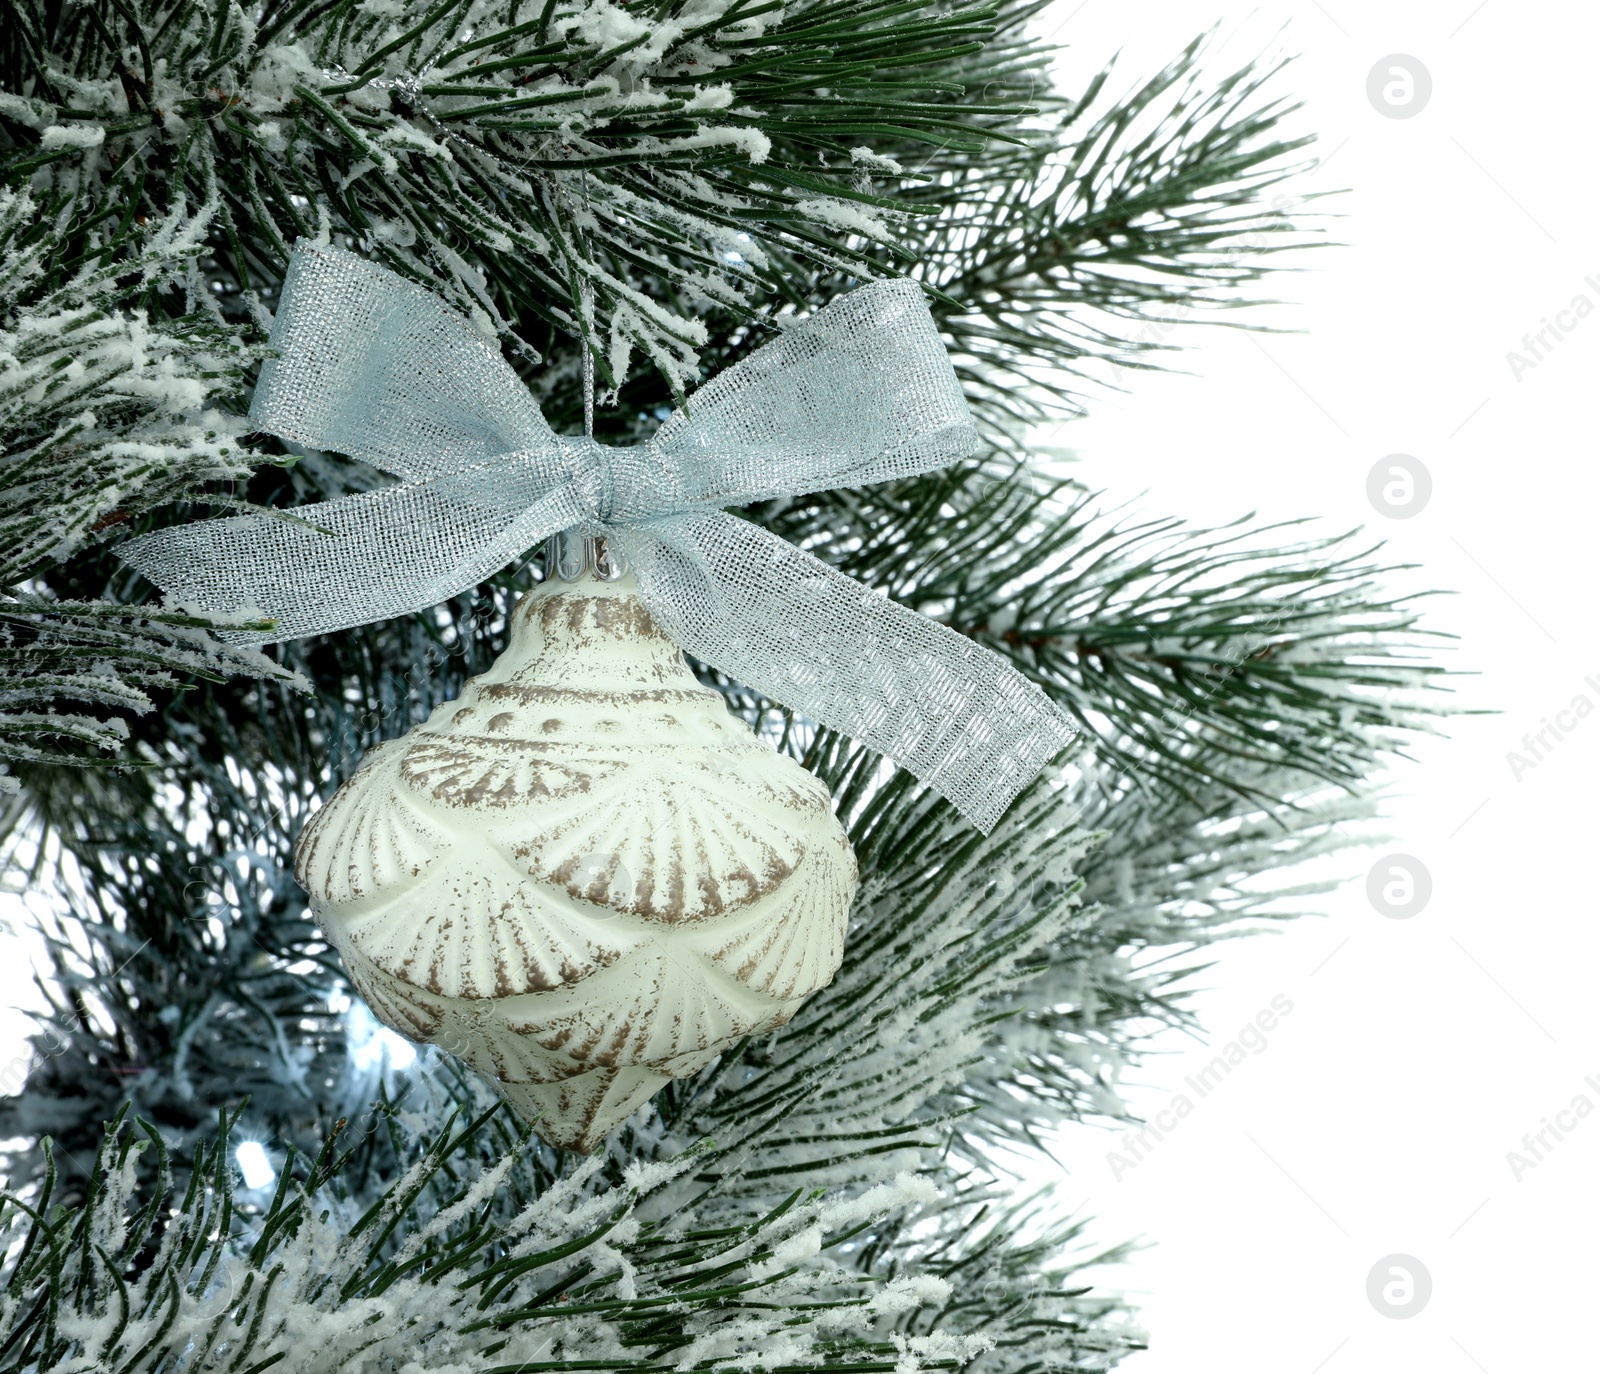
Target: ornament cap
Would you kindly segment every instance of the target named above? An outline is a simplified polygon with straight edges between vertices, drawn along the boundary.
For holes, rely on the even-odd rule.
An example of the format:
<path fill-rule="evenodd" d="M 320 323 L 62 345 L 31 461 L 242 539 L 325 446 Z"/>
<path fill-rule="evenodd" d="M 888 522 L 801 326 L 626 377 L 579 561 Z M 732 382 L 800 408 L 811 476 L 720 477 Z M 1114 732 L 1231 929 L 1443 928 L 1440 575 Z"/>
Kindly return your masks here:
<path fill-rule="evenodd" d="M 574 530 L 567 530 L 552 536 L 546 541 L 545 552 L 546 578 L 568 583 L 579 582 L 587 575 L 603 582 L 619 581 L 629 570 L 615 540 L 605 536 L 585 536 Z"/>

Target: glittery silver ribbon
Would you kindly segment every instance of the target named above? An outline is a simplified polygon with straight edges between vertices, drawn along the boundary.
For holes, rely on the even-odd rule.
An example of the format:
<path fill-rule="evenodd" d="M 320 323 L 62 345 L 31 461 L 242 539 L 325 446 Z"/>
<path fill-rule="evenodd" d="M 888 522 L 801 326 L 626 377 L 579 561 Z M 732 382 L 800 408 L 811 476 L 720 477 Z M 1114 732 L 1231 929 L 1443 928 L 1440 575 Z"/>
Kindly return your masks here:
<path fill-rule="evenodd" d="M 942 467 L 974 451 L 978 435 L 919 287 L 904 281 L 875 282 L 842 296 L 707 383 L 644 444 L 624 449 L 554 434 L 493 339 L 424 290 L 346 251 L 304 245 L 294 252 L 250 416 L 259 428 L 312 447 L 356 456 L 404 480 L 388 487 L 293 510 L 295 520 L 249 515 L 165 529 L 126 544 L 121 556 L 175 598 L 221 611 L 250 611 L 277 621 L 261 643 L 332 631 L 418 611 L 477 585 L 550 535 L 570 530 L 615 541 L 652 615 L 688 652 L 797 712 L 848 734 L 914 773 L 985 831 L 1075 731 L 1049 697 L 993 652 L 856 582 L 763 528 L 724 512 L 728 506 L 898 478 Z"/>

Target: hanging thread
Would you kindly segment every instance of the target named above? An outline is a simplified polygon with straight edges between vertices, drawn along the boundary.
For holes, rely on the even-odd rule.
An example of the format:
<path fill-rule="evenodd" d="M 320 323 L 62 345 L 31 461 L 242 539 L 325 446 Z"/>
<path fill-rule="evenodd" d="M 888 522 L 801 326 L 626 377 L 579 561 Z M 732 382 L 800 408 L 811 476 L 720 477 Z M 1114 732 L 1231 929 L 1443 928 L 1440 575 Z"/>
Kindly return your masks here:
<path fill-rule="evenodd" d="M 593 286 L 586 277 L 580 288 L 580 295 L 583 318 L 583 336 L 580 341 L 582 353 L 582 376 L 585 436 L 591 439 L 594 437 L 594 413 L 595 403 L 594 360 L 589 335 L 593 328 Z"/>
<path fill-rule="evenodd" d="M 592 279 L 586 274 L 580 286 L 580 298 L 582 314 L 582 374 L 585 436 L 592 440 L 594 436 L 594 358 L 590 340 L 594 327 L 594 300 Z M 586 216 L 592 222 L 587 170 L 580 173 Z M 583 245 L 586 262 L 592 266 L 593 259 L 592 244 L 589 234 L 589 222 L 583 225 Z"/>

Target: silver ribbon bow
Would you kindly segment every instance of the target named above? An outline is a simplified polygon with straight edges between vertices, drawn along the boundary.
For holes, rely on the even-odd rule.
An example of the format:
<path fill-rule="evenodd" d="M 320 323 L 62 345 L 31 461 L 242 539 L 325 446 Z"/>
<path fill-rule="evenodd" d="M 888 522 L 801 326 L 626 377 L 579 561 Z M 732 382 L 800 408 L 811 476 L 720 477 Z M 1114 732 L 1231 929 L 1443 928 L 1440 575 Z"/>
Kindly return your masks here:
<path fill-rule="evenodd" d="M 650 614 L 688 652 L 780 703 L 862 742 L 913 773 L 987 833 L 1017 793 L 1071 740 L 1075 728 L 1042 691 L 994 653 L 857 582 L 724 507 L 910 476 L 970 455 L 978 441 L 963 395 L 919 288 L 908 281 L 881 281 L 847 293 L 704 385 L 644 443 L 627 449 L 555 434 L 495 343 L 428 292 L 352 254 L 333 248 L 300 246 L 293 255 L 250 416 L 258 427 L 307 446 L 352 455 L 404 479 L 399 484 L 294 510 L 295 521 L 248 515 L 164 529 L 126 544 L 122 558 L 172 596 L 222 611 L 253 610 L 278 622 L 258 643 L 338 630 L 424 609 L 480 583 L 547 537 L 567 530 L 610 539 L 626 558 Z"/>

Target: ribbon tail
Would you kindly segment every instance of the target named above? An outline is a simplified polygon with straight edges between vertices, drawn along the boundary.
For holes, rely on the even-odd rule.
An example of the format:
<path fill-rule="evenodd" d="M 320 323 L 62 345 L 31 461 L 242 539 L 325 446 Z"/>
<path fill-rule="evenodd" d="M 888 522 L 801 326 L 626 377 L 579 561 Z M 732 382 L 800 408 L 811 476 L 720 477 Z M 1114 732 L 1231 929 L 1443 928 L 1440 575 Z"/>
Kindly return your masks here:
<path fill-rule="evenodd" d="M 1071 741 L 1077 729 L 1043 691 L 995 653 L 873 591 L 764 529 L 718 511 L 644 522 L 619 530 L 646 605 L 665 630 L 691 653 L 786 706 L 867 744 L 941 794 L 984 834 L 991 830 L 1017 794 Z"/>
<path fill-rule="evenodd" d="M 519 511 L 499 509 L 484 500 L 484 473 L 470 472 L 388 487 L 293 510 L 294 521 L 252 515 L 205 521 L 156 531 L 124 545 L 118 555 L 176 601 L 210 611 L 273 619 L 277 625 L 269 632 L 223 631 L 224 639 L 255 645 L 354 627 L 432 606 L 480 583 L 547 536 L 580 522 L 584 512 L 570 488 L 562 485 Z"/>

